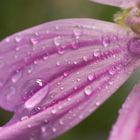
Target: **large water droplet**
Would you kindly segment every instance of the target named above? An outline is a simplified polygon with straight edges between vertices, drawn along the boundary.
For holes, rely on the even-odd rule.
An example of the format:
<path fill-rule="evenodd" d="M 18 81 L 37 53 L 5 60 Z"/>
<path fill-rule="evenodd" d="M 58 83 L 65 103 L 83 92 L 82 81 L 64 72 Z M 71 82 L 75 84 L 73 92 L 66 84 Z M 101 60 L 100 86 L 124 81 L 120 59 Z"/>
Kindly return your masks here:
<path fill-rule="evenodd" d="M 36 80 L 31 80 L 26 83 L 23 87 L 24 89 L 23 88 L 24 93 L 24 97 L 23 97 L 25 101 L 24 106 L 25 108 L 30 109 L 34 108 L 36 106 L 47 96 L 48 90 L 48 85 L 46 85 L 46 82 L 44 80 L 40 79 L 34 79 Z"/>
<path fill-rule="evenodd" d="M 24 107 L 28 109 L 31 109 L 38 105 L 48 94 L 48 86 L 45 86 L 45 87 L 41 89 L 33 95 L 30 99 L 25 102 Z"/>

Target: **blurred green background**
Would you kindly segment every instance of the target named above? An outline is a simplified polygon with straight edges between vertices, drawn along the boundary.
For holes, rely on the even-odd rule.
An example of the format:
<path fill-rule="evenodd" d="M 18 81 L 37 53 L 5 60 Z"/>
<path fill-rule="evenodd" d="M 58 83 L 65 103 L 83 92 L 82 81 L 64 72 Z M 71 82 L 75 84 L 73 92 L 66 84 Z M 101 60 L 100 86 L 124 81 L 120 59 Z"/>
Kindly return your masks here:
<path fill-rule="evenodd" d="M 0 40 L 7 36 L 11 34 L 29 27 L 49 21 L 58 19 L 71 18 L 95 18 L 110 21 L 112 21 L 112 16 L 118 9 L 114 7 L 101 5 L 93 3 L 87 0 L 0 0 Z M 123 85 L 117 93 L 113 96 L 104 104 L 93 114 L 88 118 L 76 127 L 71 130 L 55 140 L 107 140 L 108 135 L 112 125 L 115 121 L 118 114 L 118 110 L 121 106 L 122 103 L 125 99 L 128 93 L 136 81 L 139 79 L 138 72 L 132 76 L 128 82 Z M 0 123 L 1 125 L 9 119 L 10 115 L 2 110 L 0 110 Z"/>

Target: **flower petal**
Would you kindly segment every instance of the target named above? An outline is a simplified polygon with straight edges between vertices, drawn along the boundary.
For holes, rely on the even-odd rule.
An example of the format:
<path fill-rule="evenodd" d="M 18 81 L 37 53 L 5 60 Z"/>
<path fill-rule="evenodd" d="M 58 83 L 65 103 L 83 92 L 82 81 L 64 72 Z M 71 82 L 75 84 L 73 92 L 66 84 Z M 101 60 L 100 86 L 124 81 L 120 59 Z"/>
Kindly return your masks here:
<path fill-rule="evenodd" d="M 7 140 L 14 140 L 19 138 L 22 140 L 27 140 L 31 138 L 35 140 L 42 139 L 42 140 L 51 139 L 61 134 L 77 124 L 88 116 L 123 84 L 135 69 L 138 58 L 130 54 L 128 50 L 128 43 L 134 35 L 124 30 L 115 24 L 87 19 L 73 19 L 69 20 L 64 20 L 47 23 L 25 31 L 16 34 L 4 40 L 0 43 L 0 77 L 1 81 L 0 100 L 0 106 L 4 108 L 15 112 L 15 116 L 8 124 L 1 128 L 0 139 Z"/>
<path fill-rule="evenodd" d="M 110 140 L 139 140 L 140 138 L 140 101 L 140 83 L 137 85 L 136 85 L 130 94 L 127 98 L 124 104 L 123 103 L 123 107 L 120 111 L 119 117 L 115 125 L 111 134 Z"/>
<path fill-rule="evenodd" d="M 129 8 L 134 6 L 138 4 L 139 2 L 139 0 L 90 0 L 98 3 L 107 4 L 105 5 L 110 5 L 123 8 Z"/>

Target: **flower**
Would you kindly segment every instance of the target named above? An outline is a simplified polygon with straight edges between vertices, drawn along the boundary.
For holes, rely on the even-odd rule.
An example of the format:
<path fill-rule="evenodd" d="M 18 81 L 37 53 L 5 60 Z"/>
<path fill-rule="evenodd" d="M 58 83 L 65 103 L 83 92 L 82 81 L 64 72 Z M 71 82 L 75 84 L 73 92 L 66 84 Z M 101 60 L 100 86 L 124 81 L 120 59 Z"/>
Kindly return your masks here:
<path fill-rule="evenodd" d="M 94 111 L 121 86 L 140 65 L 140 47 L 139 28 L 140 24 L 139 19 L 140 10 L 138 0 L 94 0 L 94 1 L 121 7 L 125 10 L 115 15 L 115 21 L 119 24 L 110 23 L 92 19 L 68 19 L 55 21 L 43 24 L 38 26 L 15 34 L 5 39 L 0 42 L 0 106 L 3 108 L 14 112 L 14 116 L 7 124 L 0 128 L 0 140 L 48 140 L 56 137 L 65 132 L 79 123 Z M 140 140 L 139 129 L 139 113 L 140 109 L 139 100 L 140 96 L 139 93 L 140 85 L 138 84 L 134 89 L 125 102 L 121 111 L 117 122 L 114 127 L 109 139 L 112 140 Z"/>

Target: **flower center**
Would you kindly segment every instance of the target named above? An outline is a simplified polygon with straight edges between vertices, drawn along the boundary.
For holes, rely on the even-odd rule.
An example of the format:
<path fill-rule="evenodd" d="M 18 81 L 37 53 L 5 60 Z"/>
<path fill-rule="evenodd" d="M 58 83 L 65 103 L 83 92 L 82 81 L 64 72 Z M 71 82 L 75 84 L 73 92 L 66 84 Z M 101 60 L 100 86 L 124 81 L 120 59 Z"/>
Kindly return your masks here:
<path fill-rule="evenodd" d="M 134 32 L 140 34 L 140 4 L 136 4 L 138 5 L 135 7 L 130 8 L 122 10 L 122 11 L 117 13 L 116 15 L 115 13 L 114 21 L 124 27 L 132 29 Z"/>

